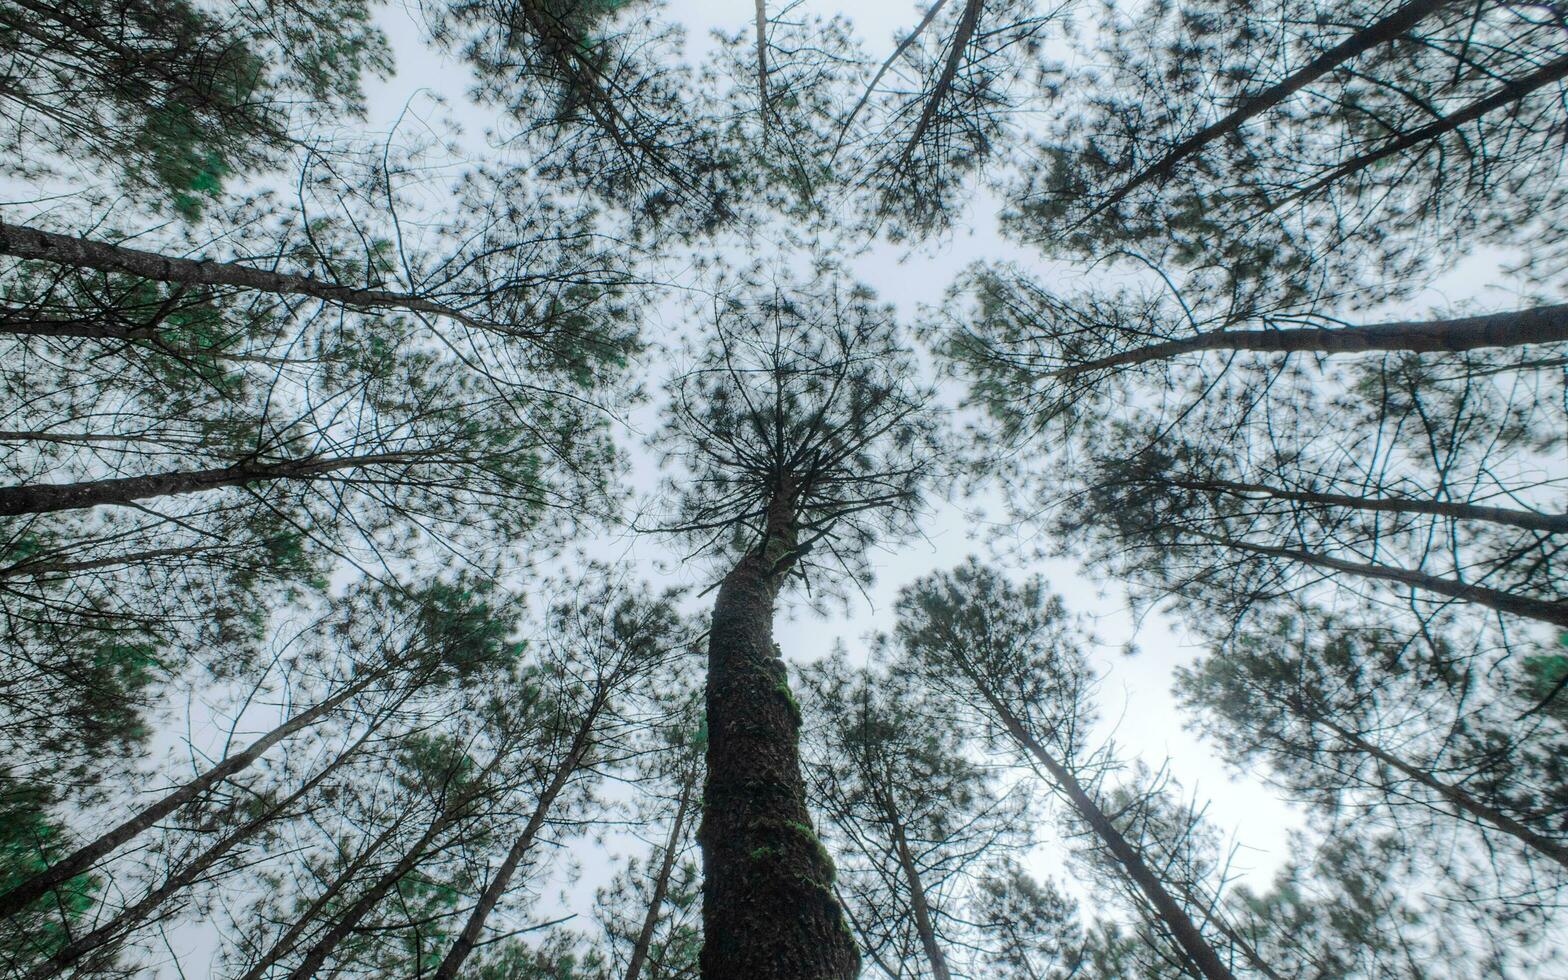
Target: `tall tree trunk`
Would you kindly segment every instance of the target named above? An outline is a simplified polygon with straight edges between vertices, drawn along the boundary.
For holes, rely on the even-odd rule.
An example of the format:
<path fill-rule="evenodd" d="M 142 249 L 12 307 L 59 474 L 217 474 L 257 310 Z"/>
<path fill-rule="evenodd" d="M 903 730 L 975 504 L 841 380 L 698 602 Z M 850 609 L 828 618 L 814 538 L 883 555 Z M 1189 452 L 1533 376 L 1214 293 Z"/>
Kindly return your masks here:
<path fill-rule="evenodd" d="M 221 838 L 164 882 L 101 926 L 69 943 L 46 962 L 27 974 L 27 980 L 41 980 L 54 976 L 87 954 L 129 932 L 172 896 L 201 878 L 231 851 L 306 796 L 359 751 L 362 746 L 379 728 L 378 723 L 373 725 L 353 744 L 284 799 Z"/>
<path fill-rule="evenodd" d="M 797 555 L 791 489 L 785 486 L 769 502 L 766 539 L 727 573 L 717 593 L 710 635 L 706 705 L 709 737 L 704 811 L 698 835 L 704 860 L 703 944 L 700 969 L 705 980 L 851 980 L 859 974 L 859 955 L 832 888 L 833 866 L 811 827 L 799 760 L 799 711 L 786 683 L 787 671 L 771 638 L 776 590 Z"/>
<path fill-rule="evenodd" d="M 1295 191 L 1274 205 L 1275 209 L 1311 195 L 1337 181 L 1375 165 L 1392 156 L 1456 130 L 1494 111 L 1519 101 L 1536 90 L 1550 86 L 1568 77 L 1568 56 L 1559 58 L 1520 78 L 1506 81 L 1489 95 L 1460 110 L 1407 133 L 1372 151 L 1357 156 L 1305 187 Z"/>
<path fill-rule="evenodd" d="M 1013 740 L 1041 765 L 1075 810 L 1105 846 L 1155 911 L 1175 940 L 1186 959 L 1208 980 L 1236 980 L 1213 947 L 1132 844 L 1121 834 L 1112 821 L 1067 768 L 1051 755 L 1025 727 L 1013 712 L 991 694 L 984 678 L 970 676 L 972 681 L 981 692 Z"/>
<path fill-rule="evenodd" d="M 942 72 L 927 99 L 909 139 L 901 152 L 898 164 L 900 171 L 907 165 L 951 90 L 963 57 L 975 35 L 985 0 L 966 0 L 966 5 L 960 16 Z"/>
<path fill-rule="evenodd" d="M 1433 791 L 1461 812 L 1510 836 L 1568 869 L 1568 842 L 1552 839 L 1534 831 L 1510 816 L 1477 800 L 1462 790 L 1443 781 L 1372 744 L 1332 720 L 1306 707 L 1298 701 L 1290 706 L 1310 720 L 1324 726 L 1353 748 L 1376 759 L 1415 782 Z"/>
<path fill-rule="evenodd" d="M 452 811 L 448 809 L 437 813 L 424 833 L 405 853 L 395 866 L 377 879 L 307 952 L 299 965 L 289 975 L 289 980 L 314 980 L 321 972 L 321 967 L 339 943 L 356 930 L 360 921 L 375 908 L 390 890 L 424 860 L 431 845 L 452 822 Z"/>
<path fill-rule="evenodd" d="M 199 470 L 179 471 L 65 484 L 25 485 L 0 488 L 0 517 L 63 511 L 105 505 L 118 505 L 149 498 L 200 492 L 221 488 L 282 479 L 314 479 L 342 470 L 389 463 L 407 463 L 417 460 L 417 454 L 397 453 L 331 458 L 300 459 L 266 463 L 252 462 Z"/>
<path fill-rule="evenodd" d="M 358 874 L 389 841 L 401 827 L 401 822 L 395 820 L 355 856 L 343 870 L 289 927 L 279 939 L 243 976 L 240 980 L 262 980 L 274 964 L 291 952 L 305 933 L 318 922 L 323 911 L 356 879 Z"/>
<path fill-rule="evenodd" d="M 25 559 L 12 565 L 0 567 L 0 579 L 57 575 L 68 575 L 100 568 L 145 563 L 164 558 L 187 558 L 209 552 L 226 550 L 223 545 L 210 546 L 190 546 L 153 549 L 77 561 Z"/>
<path fill-rule="evenodd" d="M 1095 207 L 1085 221 L 1116 205 L 1133 190 L 1152 179 L 1168 177 L 1181 161 L 1206 145 L 1235 130 L 1249 119 L 1275 106 L 1335 68 L 1375 47 L 1392 41 L 1452 0 L 1414 0 L 1403 5 L 1387 16 L 1352 35 L 1282 81 L 1246 99 L 1232 112 L 1178 144 Z"/>
<path fill-rule="evenodd" d="M 693 771 L 682 781 L 678 805 L 664 849 L 651 898 L 628 962 L 624 980 L 640 980 L 642 970 L 649 953 L 656 928 L 661 917 L 669 883 L 677 859 L 697 774 Z"/>
<path fill-rule="evenodd" d="M 1269 352 L 1348 353 L 1376 351 L 1451 352 L 1493 347 L 1507 347 L 1568 341 L 1568 303 L 1544 307 L 1444 320 L 1396 322 L 1347 327 L 1264 330 L 1218 330 L 1136 348 L 1053 371 L 1051 377 L 1063 379 L 1090 372 L 1166 359 L 1188 353 L 1213 350 Z"/>
<path fill-rule="evenodd" d="M 362 691 L 374 681 L 387 673 L 389 666 L 366 674 L 343 690 L 281 724 L 237 754 L 228 757 L 202 775 L 190 781 L 66 857 L 19 884 L 0 897 L 0 919 L 14 915 L 48 892 L 86 870 L 120 846 L 151 827 L 164 817 L 197 798 L 220 782 L 248 767 L 272 747 L 296 732 L 312 724 Z"/>
<path fill-rule="evenodd" d="M 1275 557 L 1380 581 L 1388 581 L 1486 607 L 1494 610 L 1537 620 L 1568 629 L 1568 602 L 1543 600 L 1411 570 L 1378 564 L 1353 562 L 1314 553 L 1215 537 L 1215 542 L 1225 547 L 1264 556 Z"/>
<path fill-rule="evenodd" d="M 379 289 L 344 286 L 304 276 L 282 273 L 234 262 L 182 258 L 55 233 L 0 221 L 0 254 L 108 273 L 116 273 L 189 287 L 222 286 L 282 295 L 298 295 L 345 305 L 375 309 L 400 309 L 448 318 L 479 329 L 510 329 L 486 322 L 444 304 L 410 294 Z"/>
<path fill-rule="evenodd" d="M 500 866 L 485 888 L 458 937 L 435 973 L 435 980 L 452 980 L 477 943 L 487 920 L 507 888 L 523 859 L 530 852 L 554 802 L 581 765 L 584 757 L 591 745 L 595 726 L 607 703 L 608 691 L 601 691 L 597 695 L 575 732 L 567 754 L 552 775 L 520 835 L 514 842 Z"/>
<path fill-rule="evenodd" d="M 1155 482 L 1184 489 L 1227 494 L 1240 497 L 1261 496 L 1282 500 L 1373 512 L 1423 514 L 1506 525 L 1553 534 L 1568 533 L 1568 514 L 1558 514 L 1472 504 L 1462 502 L 1404 497 L 1358 496 L 1308 491 L 1295 491 L 1259 484 L 1232 481 L 1185 479 L 1177 477 L 1161 477 Z"/>
<path fill-rule="evenodd" d="M 889 823 L 897 859 L 911 893 L 911 904 L 918 934 L 935 980 L 950 980 L 951 976 L 943 951 L 936 937 L 925 889 L 906 839 L 905 829 L 892 799 L 879 791 L 878 800 Z"/>

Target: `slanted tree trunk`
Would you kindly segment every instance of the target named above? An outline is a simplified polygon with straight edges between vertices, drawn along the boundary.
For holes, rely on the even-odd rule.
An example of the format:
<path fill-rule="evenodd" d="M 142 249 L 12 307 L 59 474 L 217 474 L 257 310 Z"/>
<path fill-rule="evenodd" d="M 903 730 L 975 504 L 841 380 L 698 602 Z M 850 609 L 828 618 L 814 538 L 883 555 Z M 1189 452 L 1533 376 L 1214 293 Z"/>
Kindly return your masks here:
<path fill-rule="evenodd" d="M 231 755 L 202 775 L 190 781 L 66 857 L 24 881 L 0 897 L 0 919 L 14 915 L 51 890 L 90 868 L 94 864 L 171 813 L 194 800 L 220 782 L 248 767 L 272 747 L 296 732 L 312 724 L 362 691 L 388 671 L 386 667 L 366 674 L 343 690 L 281 724 L 237 754 Z"/>
<path fill-rule="evenodd" d="M 1246 99 L 1234 110 L 1221 119 L 1181 142 L 1094 208 L 1086 221 L 1123 200 L 1130 192 L 1150 180 L 1167 178 L 1181 161 L 1207 144 L 1223 137 L 1251 118 L 1275 106 L 1335 68 L 1375 47 L 1392 41 L 1452 0 L 1412 0 L 1378 21 L 1355 33 L 1282 81 Z"/>
<path fill-rule="evenodd" d="M 1290 699 L 1291 708 L 1311 722 L 1322 725 L 1355 750 L 1371 757 L 1439 795 L 1461 813 L 1514 838 L 1523 844 L 1568 868 L 1568 842 L 1553 839 L 1536 832 L 1504 813 L 1479 801 L 1461 789 L 1445 782 L 1372 744 L 1319 712 L 1313 710 L 1298 699 Z"/>
<path fill-rule="evenodd" d="M 509 850 L 502 863 L 485 888 L 458 937 L 435 973 L 435 980 L 452 980 L 477 943 L 487 920 L 507 888 L 523 859 L 531 850 L 539 832 L 543 828 L 551 808 L 561 792 L 579 769 L 592 742 L 595 726 L 608 701 L 608 691 L 601 691 L 596 697 L 575 732 L 567 754 L 552 775 L 522 831 Z"/>
<path fill-rule="evenodd" d="M 1376 149 L 1353 158 L 1313 183 L 1294 192 L 1273 206 L 1277 209 L 1297 200 L 1308 197 L 1337 181 L 1375 165 L 1392 156 L 1456 130 L 1490 113 L 1519 101 L 1534 91 L 1553 85 L 1568 77 L 1568 56 L 1559 58 L 1520 78 L 1507 80 L 1490 94 L 1457 112 L 1442 116 L 1430 123 L 1409 132 Z"/>
<path fill-rule="evenodd" d="M 379 289 L 344 286 L 306 276 L 286 274 L 239 263 L 167 256 L 148 251 L 60 234 L 0 221 L 0 254 L 108 273 L 117 273 L 190 287 L 223 286 L 281 295 L 296 295 L 357 307 L 376 309 L 397 309 L 449 318 L 479 329 L 496 329 L 499 325 L 487 323 L 447 305 L 415 295 Z M 75 336 L 128 338 L 145 335 L 145 327 L 125 322 L 118 333 L 114 324 L 86 325 L 73 329 L 69 320 L 56 329 L 34 330 L 22 329 L 17 332 Z"/>
<path fill-rule="evenodd" d="M 1504 525 L 1553 534 L 1568 533 L 1568 514 L 1541 512 L 1466 503 L 1457 501 L 1381 496 L 1361 496 L 1285 489 L 1261 484 L 1233 481 L 1188 479 L 1177 477 L 1164 477 L 1152 482 L 1184 489 L 1225 494 L 1241 498 L 1264 497 L 1300 503 L 1372 512 L 1421 514 Z"/>
<path fill-rule="evenodd" d="M 1018 717 L 990 692 L 985 679 L 971 676 L 970 680 L 982 694 L 1011 738 L 1038 763 L 1138 889 L 1170 932 L 1186 959 L 1207 980 L 1235 980 L 1234 976 L 1194 922 L 1144 860 L 1140 852 L 1120 832 L 1111 819 L 1081 785 L 1071 771 L 1051 754 L 1024 726 Z"/>
<path fill-rule="evenodd" d="M 107 567 L 143 564 L 166 558 L 189 558 L 200 554 L 225 550 L 223 546 L 187 546 L 169 548 L 151 549 L 98 558 L 73 561 L 29 558 L 8 566 L 0 567 L 0 579 L 65 575 Z"/>
<path fill-rule="evenodd" d="M 1568 342 L 1568 303 L 1549 306 L 1444 320 L 1390 322 L 1360 326 L 1280 329 L 1215 330 L 1165 342 L 1150 344 L 1054 370 L 1050 376 L 1061 379 L 1092 372 L 1171 358 L 1179 355 L 1205 351 L 1298 352 L 1327 354 L 1377 351 L 1454 352 L 1485 348 Z"/>
<path fill-rule="evenodd" d="M 320 975 L 322 966 L 339 943 L 356 930 L 361 920 L 374 909 L 392 888 L 424 860 L 431 845 L 451 823 L 449 812 L 443 811 L 434 817 L 427 829 L 394 866 L 375 881 L 309 950 L 298 967 L 289 974 L 289 980 L 313 980 Z"/>
<path fill-rule="evenodd" d="M 950 980 L 951 976 L 943 951 L 936 937 L 925 889 L 908 844 L 904 827 L 894 802 L 885 793 L 877 793 L 878 801 L 888 821 L 897 859 L 910 891 L 912 909 L 918 934 L 935 980 Z"/>
<path fill-rule="evenodd" d="M 70 942 L 46 962 L 28 973 L 27 980 L 43 980 L 56 975 L 89 953 L 129 932 L 172 896 L 203 877 L 230 852 L 305 797 L 358 752 L 363 745 L 379 728 L 379 724 L 372 726 L 353 744 L 285 798 L 219 839 L 196 858 L 133 904 L 91 932 Z"/>
<path fill-rule="evenodd" d="M 677 807 L 655 880 L 655 886 L 638 935 L 629 958 L 624 980 L 640 980 L 641 973 L 650 951 L 654 934 L 661 917 L 670 879 L 675 866 L 690 806 L 692 792 L 695 787 L 696 772 L 691 772 L 682 783 Z"/>
<path fill-rule="evenodd" d="M 1487 607 L 1494 610 L 1537 620 L 1568 629 L 1568 602 L 1537 599 L 1413 570 L 1378 564 L 1353 562 L 1314 553 L 1215 537 L 1215 543 L 1243 552 L 1278 558 L 1375 580 L 1390 582 Z"/>
<path fill-rule="evenodd" d="M 925 102 L 922 112 L 908 140 L 900 153 L 898 169 L 902 170 L 907 165 L 936 116 L 942 104 L 950 94 L 964 55 L 975 35 L 985 0 L 967 0 L 965 8 L 961 13 L 942 71 Z"/>
<path fill-rule="evenodd" d="M 199 470 L 179 471 L 65 484 L 24 485 L 0 488 L 0 517 L 53 512 L 105 505 L 118 505 L 149 498 L 201 492 L 222 488 L 283 479 L 316 479 L 338 471 L 380 464 L 416 462 L 418 454 L 398 453 L 342 457 L 312 458 L 274 462 L 250 462 Z"/>
<path fill-rule="evenodd" d="M 792 489 L 783 485 L 769 503 L 765 541 L 742 558 L 722 580 L 715 603 L 710 638 L 706 703 L 708 732 L 706 792 L 698 837 L 704 861 L 702 978 L 710 980 L 850 980 L 859 973 L 859 955 L 832 888 L 834 867 L 811 827 L 799 759 L 800 713 L 786 682 L 787 671 L 772 640 L 774 604 L 782 580 L 796 557 Z"/>
<path fill-rule="evenodd" d="M 239 980 L 262 980 L 274 964 L 291 952 L 305 933 L 319 922 L 322 912 L 334 901 L 401 828 L 401 821 L 394 821 L 354 857 L 343 870 L 287 929 L 282 936 Z"/>

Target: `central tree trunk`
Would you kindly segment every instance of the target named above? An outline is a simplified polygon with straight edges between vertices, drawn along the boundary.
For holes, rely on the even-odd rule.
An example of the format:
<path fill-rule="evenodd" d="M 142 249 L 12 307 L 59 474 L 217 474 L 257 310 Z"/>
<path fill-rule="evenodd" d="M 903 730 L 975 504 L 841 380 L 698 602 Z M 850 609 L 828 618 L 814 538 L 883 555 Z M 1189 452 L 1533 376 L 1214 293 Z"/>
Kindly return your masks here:
<path fill-rule="evenodd" d="M 772 622 L 777 589 L 796 556 L 792 498 L 786 486 L 770 502 L 765 541 L 741 559 L 723 580 L 716 600 L 710 636 L 707 694 L 708 771 L 699 839 L 704 865 L 702 977 L 707 980 L 849 980 L 859 975 L 859 955 L 832 888 L 834 868 L 811 827 L 799 763 L 799 710 L 786 682 L 786 669 L 772 640 Z"/>

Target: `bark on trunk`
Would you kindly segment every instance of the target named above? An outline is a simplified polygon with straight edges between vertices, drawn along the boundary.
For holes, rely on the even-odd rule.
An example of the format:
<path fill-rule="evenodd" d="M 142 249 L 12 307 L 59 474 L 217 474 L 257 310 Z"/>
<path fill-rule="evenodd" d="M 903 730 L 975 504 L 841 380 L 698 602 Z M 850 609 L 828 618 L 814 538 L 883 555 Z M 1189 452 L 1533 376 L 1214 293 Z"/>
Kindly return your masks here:
<path fill-rule="evenodd" d="M 1271 352 L 1348 353 L 1378 351 L 1451 352 L 1494 347 L 1507 347 L 1568 341 L 1568 303 L 1546 307 L 1445 320 L 1382 323 L 1356 327 L 1286 329 L 1278 330 L 1221 330 L 1145 346 L 1053 371 L 1050 376 L 1060 379 L 1091 372 L 1169 358 L 1188 353 L 1213 350 Z"/>
<path fill-rule="evenodd" d="M 284 799 L 220 839 L 158 887 L 100 927 L 68 944 L 47 961 L 26 974 L 26 980 L 41 980 L 54 976 L 89 953 L 129 932 L 172 896 L 190 885 L 207 873 L 232 850 L 306 796 L 359 751 L 367 739 L 377 730 L 378 725 L 368 730 L 350 747 Z"/>
<path fill-rule="evenodd" d="M 230 466 L 63 484 L 27 485 L 0 488 L 0 517 L 54 512 L 105 505 L 120 505 L 148 498 L 200 492 L 221 488 L 282 479 L 314 479 L 342 470 L 389 463 L 409 463 L 418 457 L 406 454 L 376 454 L 354 457 L 294 460 L 268 463 L 243 463 Z"/>
<path fill-rule="evenodd" d="M 180 258 L 46 231 L 22 225 L 0 222 L 0 254 L 103 272 L 126 274 L 150 280 L 189 286 L 224 286 L 282 295 L 297 295 L 357 307 L 405 310 L 453 319 L 479 329 L 496 329 L 499 325 L 485 322 L 439 302 L 404 293 L 378 289 L 343 286 L 305 276 L 286 274 L 233 262 Z"/>
<path fill-rule="evenodd" d="M 698 836 L 704 863 L 702 978 L 713 980 L 851 980 L 859 974 L 859 955 L 832 888 L 833 865 L 814 833 L 806 805 L 798 748 L 800 715 L 786 681 L 787 672 L 771 637 L 776 588 L 796 555 L 792 505 L 786 489 L 770 502 L 767 540 L 737 563 L 721 584 L 715 604 L 710 639 L 706 704 L 709 736 L 704 810 Z"/>
<path fill-rule="evenodd" d="M 280 741 L 315 722 L 366 688 L 385 671 L 369 673 L 339 693 L 288 720 L 245 748 L 99 837 L 0 896 L 0 919 L 14 915 L 51 890 L 86 870 L 120 846 L 151 827 L 164 817 L 192 801 L 223 780 L 245 769 Z"/>
<path fill-rule="evenodd" d="M 693 772 L 682 784 L 677 809 L 663 853 L 652 897 L 630 956 L 624 980 L 640 980 L 643 965 L 647 959 L 661 914 L 680 846 L 696 778 Z"/>
<path fill-rule="evenodd" d="M 452 980 L 477 943 L 488 918 L 504 893 L 524 857 L 528 855 L 556 799 L 578 769 L 591 743 L 594 728 L 606 702 L 603 694 L 594 703 L 574 734 L 568 753 L 552 776 L 523 829 L 477 902 L 462 930 L 435 973 L 435 980 Z"/>
<path fill-rule="evenodd" d="M 1551 534 L 1568 533 L 1568 514 L 1554 514 L 1449 501 L 1396 497 L 1370 497 L 1287 490 L 1265 485 L 1231 481 L 1207 481 L 1164 478 L 1161 482 L 1178 488 L 1243 496 L 1255 495 L 1290 501 L 1374 512 L 1426 514 L 1460 520 L 1471 520 L 1512 526 Z"/>
<path fill-rule="evenodd" d="M 1308 552 L 1224 539 L 1214 539 L 1222 546 L 1260 555 L 1285 559 L 1320 568 L 1329 569 L 1380 581 L 1388 581 L 1452 598 L 1481 605 L 1494 610 L 1537 620 L 1568 628 L 1568 602 L 1542 600 L 1412 570 L 1377 564 L 1352 562 Z"/>
<path fill-rule="evenodd" d="M 1550 838 L 1536 832 L 1501 811 L 1477 801 L 1467 793 L 1436 778 L 1375 746 L 1331 720 L 1311 711 L 1303 712 L 1312 721 L 1324 726 L 1353 748 L 1380 761 L 1421 785 L 1435 792 L 1458 810 L 1506 834 L 1568 869 L 1568 843 Z"/>
<path fill-rule="evenodd" d="M 1014 741 L 1040 764 L 1154 909 L 1192 965 L 1208 980 L 1236 980 L 1217 952 L 1143 859 L 1137 849 L 1130 844 L 1070 771 L 1050 754 L 1007 707 L 989 693 L 983 678 L 971 677 Z"/>
<path fill-rule="evenodd" d="M 1247 99 L 1228 115 L 1181 142 L 1154 164 L 1143 170 L 1092 211 L 1085 221 L 1116 205 L 1133 190 L 1152 179 L 1168 177 L 1178 163 L 1207 144 L 1233 131 L 1249 119 L 1275 106 L 1333 69 L 1379 45 L 1393 41 L 1420 21 L 1434 13 L 1451 0 L 1415 0 L 1402 6 L 1386 17 L 1354 34 L 1284 80 Z"/>

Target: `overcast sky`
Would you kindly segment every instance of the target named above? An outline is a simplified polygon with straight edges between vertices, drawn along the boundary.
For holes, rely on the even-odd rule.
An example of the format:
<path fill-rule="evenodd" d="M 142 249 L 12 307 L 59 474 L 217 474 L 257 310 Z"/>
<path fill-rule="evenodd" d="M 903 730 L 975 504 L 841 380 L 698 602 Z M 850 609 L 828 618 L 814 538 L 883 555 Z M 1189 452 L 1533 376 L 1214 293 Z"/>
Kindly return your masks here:
<path fill-rule="evenodd" d="M 1075 611 L 1091 618 L 1100 643 L 1093 657 L 1103 679 L 1100 702 L 1103 734 L 1155 768 L 1167 760 L 1187 791 L 1209 800 L 1213 823 L 1241 844 L 1234 869 L 1261 889 L 1286 857 L 1287 833 L 1302 817 L 1256 780 L 1230 774 L 1211 748 L 1186 730 L 1170 692 L 1173 667 L 1191 661 L 1199 649 L 1176 634 L 1164 618 L 1151 614 L 1135 625 L 1121 590 L 1066 561 L 1044 561 L 1010 569 L 1018 575 L 1042 574 Z M 787 661 L 795 665 L 824 656 L 841 640 L 855 657 L 863 657 L 867 635 L 892 628 L 892 604 L 898 589 L 935 570 L 951 568 L 970 554 L 992 555 L 994 532 L 1010 530 L 970 517 L 977 504 L 986 507 L 988 521 L 1006 520 L 996 501 L 932 501 L 922 539 L 873 555 L 877 582 L 844 614 L 821 618 L 796 605 L 782 608 L 775 635 Z M 987 200 L 980 198 L 970 216 L 949 239 L 915 252 L 880 244 L 849 262 L 853 272 L 910 322 L 921 304 L 936 304 L 960 270 L 980 259 L 1013 259 L 1031 268 L 1044 267 L 1039 255 L 1008 243 L 999 236 Z M 434 91 L 449 101 L 448 110 L 464 129 L 464 142 L 479 150 L 491 116 L 464 97 L 472 76 L 465 65 L 423 44 L 412 16 L 393 6 L 382 20 L 395 45 L 398 75 L 371 90 L 371 128 L 388 129 L 409 104 L 420 105 L 420 93 Z M 584 546 L 590 555 L 615 561 L 656 585 L 676 583 L 701 587 L 711 584 L 711 569 L 704 565 L 683 566 L 671 541 L 616 533 Z M 669 19 L 686 27 L 689 59 L 696 62 L 712 47 L 711 30 L 738 31 L 752 24 L 752 5 L 714 0 L 673 0 L 666 9 Z M 855 3 L 851 17 L 873 58 L 886 57 L 899 33 L 920 17 L 915 5 L 904 0 Z M 632 454 L 637 490 L 651 494 L 658 468 L 640 438 L 657 422 L 653 406 L 631 420 L 639 432 L 620 434 L 623 447 Z M 651 339 L 671 342 L 702 327 L 673 294 L 651 311 Z M 605 866 L 606 852 L 583 848 L 584 878 L 572 891 L 571 904 L 583 914 Z M 1071 874 L 1057 850 L 1042 846 L 1030 862 L 1033 871 L 1061 880 Z M 815 0 L 806 7 L 828 15 L 844 10 L 844 5 Z M 731 255 L 731 263 L 741 267 L 759 256 Z M 1134 640 L 1140 653 L 1127 657 L 1121 650 Z M 959 391 L 943 392 L 956 403 Z M 653 364 L 654 376 L 667 365 Z"/>
<path fill-rule="evenodd" d="M 1250 775 L 1229 772 L 1212 748 L 1189 733 L 1170 693 L 1173 668 L 1190 662 L 1201 651 L 1156 612 L 1135 623 L 1121 589 L 1064 560 L 1009 565 L 1014 575 L 1041 574 L 1073 610 L 1090 618 L 1100 643 L 1093 655 L 1102 679 L 1099 703 L 1103 737 L 1114 737 L 1128 761 L 1137 756 L 1154 768 L 1166 762 L 1188 792 L 1209 801 L 1208 818 L 1240 846 L 1233 870 L 1260 889 L 1288 857 L 1288 833 L 1303 817 Z M 787 661 L 797 665 L 827 654 L 841 640 L 856 657 L 864 657 L 866 636 L 892 627 L 892 602 L 899 588 L 932 571 L 951 568 L 969 555 L 1005 552 L 1011 530 L 996 500 L 932 501 L 922 538 L 872 556 L 877 580 L 846 614 L 821 618 L 796 605 L 783 608 L 775 634 Z M 879 244 L 849 262 L 853 272 L 910 322 L 922 304 L 936 304 L 959 271 L 979 259 L 1010 260 L 1058 276 L 1071 274 L 998 236 L 989 200 L 977 196 L 973 215 L 948 239 L 914 252 Z M 370 86 L 370 131 L 387 131 L 411 105 L 430 118 L 448 115 L 464 128 L 463 144 L 483 153 L 491 115 L 465 99 L 472 77 L 465 65 L 423 44 L 414 14 L 395 4 L 383 11 L 382 24 L 394 42 L 397 76 Z M 713 583 L 710 566 L 683 564 L 671 541 L 621 532 L 582 543 L 582 553 L 622 564 L 632 576 L 659 586 L 678 584 L 703 588 Z M 714 0 L 672 0 L 666 14 L 688 30 L 688 58 L 695 63 L 711 48 L 710 30 L 745 30 L 753 17 L 752 5 Z M 886 57 L 896 34 L 919 18 L 914 4 L 903 0 L 854 4 L 852 18 L 873 58 Z M 612 858 L 624 854 L 627 842 L 612 840 L 607 848 L 584 846 L 576 851 L 585 873 L 566 901 L 582 917 L 573 925 L 592 930 L 588 914 L 594 888 L 605 881 Z M 658 475 L 656 462 L 642 441 L 658 420 L 656 404 L 638 413 L 617 437 L 632 459 L 631 478 L 640 494 L 651 495 Z M 1440 306 L 1483 291 L 1478 285 L 1495 282 L 1496 257 L 1466 263 L 1417 300 L 1417 305 Z M 650 301 L 650 340 L 673 344 L 703 327 L 674 292 Z M 195 924 L 180 929 L 174 943 L 188 969 L 212 949 L 214 934 Z M 1030 862 L 1033 872 L 1063 881 L 1072 877 L 1058 850 L 1041 847 Z M 655 380 L 669 365 L 653 357 L 646 376 Z M 806 6 L 828 15 L 842 8 L 815 0 Z M 440 95 L 449 104 L 439 111 L 429 107 L 428 94 Z M 759 255 L 730 255 L 731 264 L 744 267 Z M 984 521 L 971 518 L 976 506 L 987 510 Z M 1121 651 L 1131 642 L 1140 651 L 1131 657 Z M 1489 294 L 1484 301 L 1504 305 L 1507 300 Z M 955 403 L 961 392 L 948 390 L 943 395 Z M 656 402 L 660 394 L 656 381 L 650 386 Z"/>

